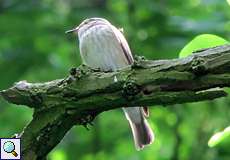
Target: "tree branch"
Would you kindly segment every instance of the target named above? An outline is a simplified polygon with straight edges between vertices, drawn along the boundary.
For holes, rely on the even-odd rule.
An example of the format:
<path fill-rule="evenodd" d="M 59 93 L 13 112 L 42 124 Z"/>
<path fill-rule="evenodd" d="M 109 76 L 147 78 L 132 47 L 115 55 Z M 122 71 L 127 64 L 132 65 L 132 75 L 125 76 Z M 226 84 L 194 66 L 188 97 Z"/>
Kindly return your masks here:
<path fill-rule="evenodd" d="M 44 83 L 29 83 L 25 81 L 18 82 L 12 87 L 0 92 L 3 98 L 11 103 L 24 105 L 34 108 L 34 112 L 33 119 L 20 135 L 22 142 L 22 151 L 24 159 L 29 160 L 42 159 L 59 143 L 66 133 L 75 124 L 87 125 L 92 120 L 101 112 L 126 106 L 166 105 L 207 100 L 211 100 L 216 98 L 228 96 L 226 92 L 219 88 L 226 87 L 230 87 L 230 45 L 226 45 L 194 52 L 190 57 L 180 59 L 151 61 L 138 58 L 133 66 L 117 72 L 112 72 L 104 73 L 90 70 L 88 67 L 82 66 L 71 70 L 71 74 L 65 78 Z"/>

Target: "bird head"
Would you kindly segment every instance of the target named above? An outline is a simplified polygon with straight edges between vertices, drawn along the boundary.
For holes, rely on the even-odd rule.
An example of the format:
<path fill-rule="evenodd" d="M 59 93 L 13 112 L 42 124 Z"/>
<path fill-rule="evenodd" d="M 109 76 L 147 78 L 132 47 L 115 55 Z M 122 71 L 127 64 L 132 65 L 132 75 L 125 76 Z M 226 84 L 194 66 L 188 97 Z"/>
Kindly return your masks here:
<path fill-rule="evenodd" d="M 98 24 L 110 24 L 108 20 L 107 22 L 107 20 L 103 18 L 99 18 L 95 17 L 96 18 L 90 18 L 86 19 L 79 24 L 78 26 L 73 29 L 67 31 L 64 33 L 75 33 L 80 34 L 80 32 L 84 32 L 88 29 Z"/>

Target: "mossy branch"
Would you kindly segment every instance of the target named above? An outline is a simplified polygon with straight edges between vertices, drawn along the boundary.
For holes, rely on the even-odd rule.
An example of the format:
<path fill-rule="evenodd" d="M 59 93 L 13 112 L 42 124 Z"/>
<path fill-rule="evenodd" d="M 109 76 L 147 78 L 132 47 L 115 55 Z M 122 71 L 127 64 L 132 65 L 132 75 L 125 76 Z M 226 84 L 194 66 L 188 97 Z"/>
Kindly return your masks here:
<path fill-rule="evenodd" d="M 122 107 L 128 107 L 142 105 L 142 106 L 167 105 L 190 102 L 194 102 L 213 99 L 227 96 L 227 93 L 220 88 L 225 87 L 230 87 L 230 45 L 225 45 L 196 52 L 187 58 L 168 60 L 161 60 L 153 61 L 137 58 L 134 65 L 121 71 L 103 73 L 98 71 L 94 71 L 84 66 L 71 69 L 70 75 L 63 79 L 42 83 L 29 83 L 25 81 L 18 82 L 12 87 L 0 92 L 3 98 L 11 103 L 25 105 L 34 109 L 33 119 L 20 135 L 22 142 L 22 147 L 23 159 L 28 160 L 36 160 L 44 158 L 61 140 L 68 131 L 76 124 L 82 125 L 86 125 L 94 119 L 96 115 L 104 111 Z"/>

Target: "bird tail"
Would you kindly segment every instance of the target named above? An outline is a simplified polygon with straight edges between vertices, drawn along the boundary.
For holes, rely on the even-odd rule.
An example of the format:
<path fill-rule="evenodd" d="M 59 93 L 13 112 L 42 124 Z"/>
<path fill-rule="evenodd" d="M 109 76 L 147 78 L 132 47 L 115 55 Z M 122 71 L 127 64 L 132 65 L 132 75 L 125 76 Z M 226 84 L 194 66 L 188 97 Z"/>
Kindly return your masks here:
<path fill-rule="evenodd" d="M 139 123 L 133 123 L 133 122 L 129 120 L 129 121 L 132 131 L 135 144 L 137 150 L 141 150 L 142 149 L 147 145 L 151 144 L 154 140 L 154 135 L 151 128 L 150 127 L 146 119 L 145 118 Z"/>

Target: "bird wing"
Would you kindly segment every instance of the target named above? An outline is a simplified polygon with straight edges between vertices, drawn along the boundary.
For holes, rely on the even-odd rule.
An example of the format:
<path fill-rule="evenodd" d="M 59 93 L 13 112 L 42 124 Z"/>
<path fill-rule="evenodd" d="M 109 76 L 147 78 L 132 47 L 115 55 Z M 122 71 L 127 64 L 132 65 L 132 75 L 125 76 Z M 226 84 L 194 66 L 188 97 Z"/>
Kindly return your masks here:
<path fill-rule="evenodd" d="M 113 26 L 111 26 L 112 30 L 114 33 L 114 34 L 119 42 L 123 51 L 123 54 L 124 52 L 126 58 L 130 65 L 131 64 L 134 62 L 133 56 L 130 49 L 128 44 L 122 32 L 115 27 Z M 145 117 L 149 117 L 149 108 L 145 106 L 146 107 L 141 107 L 143 111 L 143 113 Z"/>
<path fill-rule="evenodd" d="M 115 27 L 111 25 L 111 28 L 114 33 L 114 34 L 116 37 L 120 45 L 122 50 L 125 55 L 126 58 L 129 63 L 129 64 L 133 64 L 134 60 L 130 49 L 128 44 L 124 36 L 121 32 L 120 30 L 119 30 Z"/>

